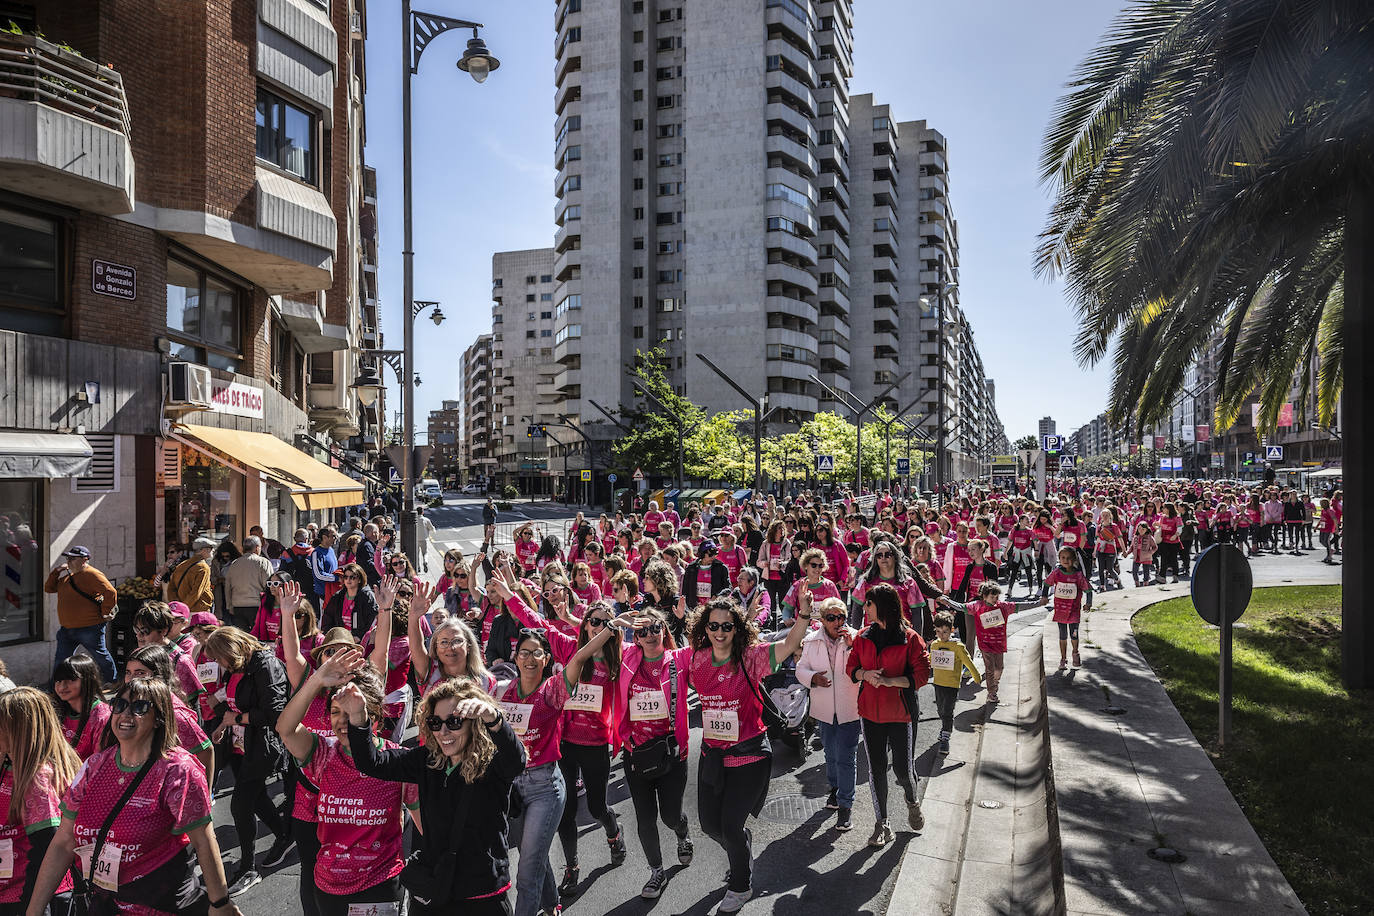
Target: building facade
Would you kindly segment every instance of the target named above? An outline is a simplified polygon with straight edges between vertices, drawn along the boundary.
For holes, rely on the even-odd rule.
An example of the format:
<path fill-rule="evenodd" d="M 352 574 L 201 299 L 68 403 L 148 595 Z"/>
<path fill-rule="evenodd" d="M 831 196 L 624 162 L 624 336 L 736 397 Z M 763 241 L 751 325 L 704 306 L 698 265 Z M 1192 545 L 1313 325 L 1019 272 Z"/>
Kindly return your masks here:
<path fill-rule="evenodd" d="M 561 367 L 553 357 L 556 346 L 578 327 L 555 319 L 555 295 L 559 285 L 553 280 L 554 249 L 543 248 L 499 253 L 493 256 L 492 364 L 495 417 L 495 447 L 501 486 L 514 485 L 522 494 L 552 495 L 556 487 L 549 468 L 551 437 L 539 434 L 530 435 L 531 429 L 558 420 L 562 399 L 557 390 Z M 559 318 L 566 318 L 568 303 L 560 302 Z M 555 337 L 555 326 L 564 337 Z"/>
<path fill-rule="evenodd" d="M 445 485 L 449 486 L 459 481 L 465 468 L 460 441 L 462 437 L 463 425 L 461 402 L 457 400 L 444 400 L 440 409 L 430 411 L 427 424 L 428 434 L 427 443 L 433 448 L 428 471 Z"/>
<path fill-rule="evenodd" d="M 495 406 L 495 379 L 493 351 L 494 334 L 483 334 L 464 351 L 461 362 L 463 434 L 460 441 L 465 482 L 477 482 L 487 486 L 496 477 L 499 464 L 498 449 L 500 429 Z"/>
<path fill-rule="evenodd" d="M 74 543 L 91 548 L 93 563 L 116 580 L 151 573 L 170 551 L 200 535 L 239 543 L 253 525 L 286 542 L 298 523 L 363 501 L 363 486 L 334 468 L 370 462 L 380 406 L 362 407 L 350 387 L 366 332 L 376 333 L 376 203 L 364 162 L 365 16 L 362 0 L 227 0 L 219 5 L 36 1 L 6 7 L 20 33 L 0 33 L 0 55 L 11 75 L 0 97 L 0 310 L 0 512 L 14 562 L 0 628 L 7 664 L 24 679 L 46 677 L 57 620 L 40 587 L 44 575 Z"/>

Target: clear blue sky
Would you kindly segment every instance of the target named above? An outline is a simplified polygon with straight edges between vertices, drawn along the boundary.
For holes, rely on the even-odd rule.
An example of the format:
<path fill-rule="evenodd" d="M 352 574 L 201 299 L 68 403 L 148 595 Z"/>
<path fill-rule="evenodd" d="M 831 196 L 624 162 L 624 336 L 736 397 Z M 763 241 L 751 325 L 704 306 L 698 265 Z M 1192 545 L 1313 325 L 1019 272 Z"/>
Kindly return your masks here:
<path fill-rule="evenodd" d="M 1048 207 L 1046 192 L 1036 180 L 1042 134 L 1065 82 L 1123 4 L 1114 0 L 991 0 L 946 4 L 899 0 L 857 0 L 853 93 L 872 92 L 902 120 L 925 119 L 948 137 L 952 199 L 961 240 L 961 301 L 973 323 L 987 373 L 997 381 L 998 409 L 1011 439 L 1036 431 L 1036 420 L 1049 413 L 1067 433 L 1103 409 L 1109 379 L 1105 366 L 1083 371 L 1071 355 L 1075 323 L 1059 285 L 1036 279 L 1031 254 Z M 490 325 L 490 260 L 495 251 L 549 246 L 553 236 L 553 4 L 540 0 L 496 4 L 445 0 L 417 0 L 417 10 L 484 21 L 483 36 L 502 66 L 480 87 L 454 66 L 470 33 L 445 33 L 427 48 L 414 88 L 415 297 L 439 300 L 449 320 L 436 330 L 428 321 L 417 326 L 417 428 L 422 442 L 428 411 L 457 396 L 460 353 Z M 367 159 L 379 172 L 382 259 L 383 331 L 387 347 L 401 348 L 402 236 L 399 4 L 371 3 L 368 29 Z M 387 403 L 400 406 L 393 381 L 393 385 Z"/>

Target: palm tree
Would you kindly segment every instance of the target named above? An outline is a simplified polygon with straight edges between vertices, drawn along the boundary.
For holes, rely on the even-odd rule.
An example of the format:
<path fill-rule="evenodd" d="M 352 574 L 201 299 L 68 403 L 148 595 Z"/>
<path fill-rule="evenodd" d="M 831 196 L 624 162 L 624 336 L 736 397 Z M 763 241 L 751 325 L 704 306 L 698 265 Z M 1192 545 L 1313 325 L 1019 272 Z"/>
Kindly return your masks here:
<path fill-rule="evenodd" d="M 1198 354 L 1215 345 L 1219 358 L 1215 425 L 1229 427 L 1252 393 L 1258 392 L 1261 427 L 1273 430 L 1296 377 L 1304 407 L 1315 375 L 1318 421 L 1331 425 L 1340 403 L 1348 457 L 1367 457 L 1374 367 L 1368 302 L 1374 289 L 1374 7 L 1366 0 L 1135 0 L 1079 67 L 1046 132 L 1041 174 L 1056 195 L 1035 256 L 1038 273 L 1064 277 L 1081 325 L 1074 349 L 1081 362 L 1114 361 L 1109 410 L 1115 420 L 1130 417 L 1139 428 L 1163 419 Z M 1351 589 L 1346 592 L 1343 626 L 1345 677 L 1350 686 L 1374 686 L 1374 638 Z M 1347 477 L 1347 511 L 1358 520 L 1374 516 L 1373 489 L 1358 474 Z M 1345 534 L 1353 556 L 1364 556 L 1361 523 Z"/>

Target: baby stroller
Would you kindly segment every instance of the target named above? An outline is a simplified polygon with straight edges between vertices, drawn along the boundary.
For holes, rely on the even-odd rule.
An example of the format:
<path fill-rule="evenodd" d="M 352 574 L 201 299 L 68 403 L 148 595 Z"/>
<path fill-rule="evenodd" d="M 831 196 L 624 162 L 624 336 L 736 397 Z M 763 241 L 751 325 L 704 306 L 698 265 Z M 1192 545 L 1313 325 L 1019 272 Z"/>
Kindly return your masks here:
<path fill-rule="evenodd" d="M 811 738 L 815 729 L 814 721 L 809 715 L 809 690 L 796 678 L 795 659 L 789 658 L 778 670 L 763 679 L 762 688 L 777 710 L 778 718 L 769 722 L 768 732 L 771 739 L 780 740 L 797 750 L 801 759 L 805 760 L 809 754 Z"/>

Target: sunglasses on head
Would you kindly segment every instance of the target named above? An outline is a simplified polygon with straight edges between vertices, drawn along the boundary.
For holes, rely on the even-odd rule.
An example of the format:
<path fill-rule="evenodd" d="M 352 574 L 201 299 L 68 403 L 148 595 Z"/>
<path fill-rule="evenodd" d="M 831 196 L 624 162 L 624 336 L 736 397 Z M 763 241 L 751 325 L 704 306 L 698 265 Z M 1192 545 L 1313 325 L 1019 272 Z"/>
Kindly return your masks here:
<path fill-rule="evenodd" d="M 139 699 L 131 701 L 123 697 L 116 697 L 110 704 L 112 714 L 119 715 L 127 712 L 136 717 L 142 717 L 148 714 L 152 708 L 152 702 L 146 699 Z"/>
<path fill-rule="evenodd" d="M 662 631 L 662 625 L 658 623 L 653 623 L 634 629 L 635 636 L 639 638 L 644 638 L 651 635 L 659 635 Z"/>
<path fill-rule="evenodd" d="M 735 625 L 733 621 L 721 622 L 713 622 L 706 623 L 706 628 L 712 632 L 731 632 L 735 629 Z"/>
<path fill-rule="evenodd" d="M 425 724 L 430 733 L 437 734 L 442 728 L 447 727 L 449 731 L 456 732 L 462 729 L 464 724 L 467 720 L 455 714 L 444 718 L 432 715 L 425 718 Z"/>
<path fill-rule="evenodd" d="M 536 628 L 524 627 L 519 630 L 518 634 L 520 638 L 534 637 L 543 638 L 547 638 L 547 629 L 543 628 Z"/>

